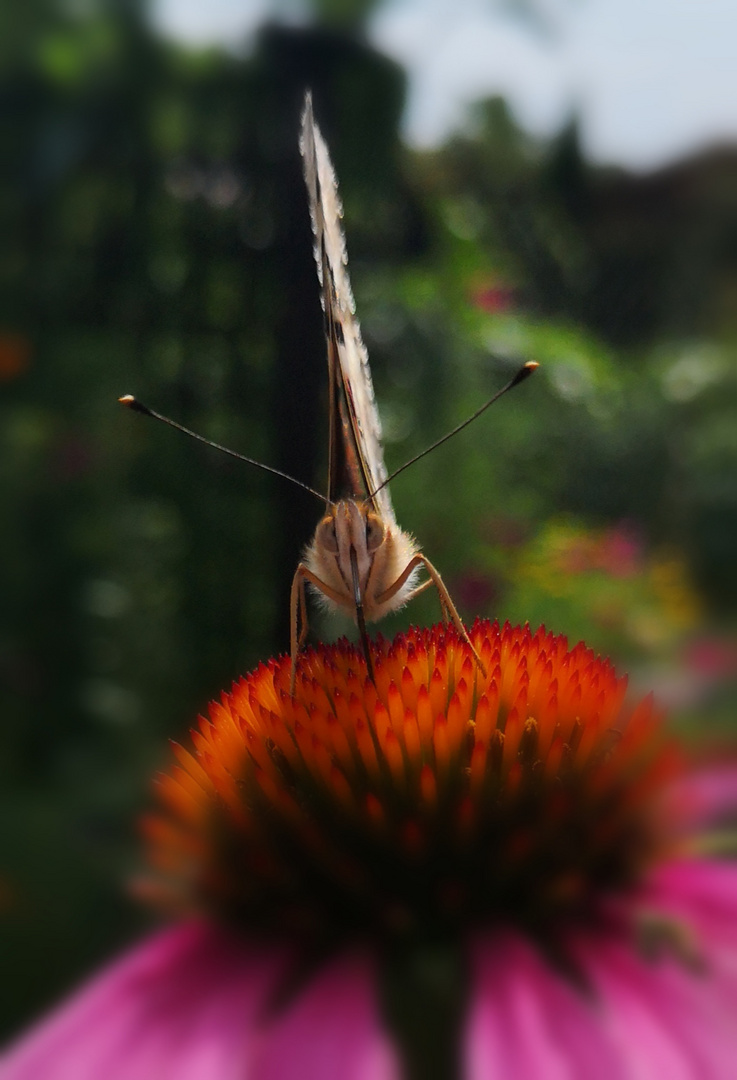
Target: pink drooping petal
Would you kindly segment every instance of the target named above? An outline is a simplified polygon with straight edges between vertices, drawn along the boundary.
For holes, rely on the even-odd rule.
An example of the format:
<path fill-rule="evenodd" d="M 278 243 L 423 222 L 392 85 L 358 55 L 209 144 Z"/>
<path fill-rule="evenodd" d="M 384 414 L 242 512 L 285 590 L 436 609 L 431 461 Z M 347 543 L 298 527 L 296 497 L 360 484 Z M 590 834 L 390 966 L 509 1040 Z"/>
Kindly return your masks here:
<path fill-rule="evenodd" d="M 731 760 L 725 763 L 716 764 L 698 769 L 686 774 L 673 785 L 668 796 L 668 812 L 672 820 L 681 821 L 684 828 L 691 831 L 706 828 L 717 823 L 723 818 L 737 815 L 737 761 Z"/>
<path fill-rule="evenodd" d="M 0 1060 L 1 1080 L 247 1080 L 254 1075 L 250 1068 L 256 1032 L 265 1006 L 285 965 L 285 956 L 255 949 L 206 924 L 192 923 L 157 934 L 82 988 L 70 1001 L 32 1030 Z"/>
<path fill-rule="evenodd" d="M 684 859 L 667 862 L 653 871 L 645 895 L 652 905 L 688 920 L 699 930 L 709 936 L 716 935 L 721 941 L 725 934 L 734 941 L 737 937 L 737 863 L 713 859 Z"/>
<path fill-rule="evenodd" d="M 478 943 L 473 957 L 475 977 L 465 1047 L 467 1070 L 465 1080 L 494 1080 L 498 1077 L 524 1076 L 528 1080 L 616 1080 L 732 1080 L 737 1074 L 737 865 L 687 859 L 659 869 L 633 906 L 674 921 L 685 930 L 695 952 L 679 954 L 677 938 L 669 948 L 667 931 L 658 957 L 646 958 L 631 927 L 575 934 L 569 944 L 570 954 L 591 990 L 585 991 L 550 967 L 533 946 L 511 935 Z"/>
<path fill-rule="evenodd" d="M 263 1031 L 255 1061 L 254 1077 L 258 1080 L 326 1080 L 333 1077 L 342 1080 L 399 1080 L 401 1073 L 395 1053 L 380 1021 L 375 966 L 367 955 L 349 953 L 340 957 L 317 973 L 287 1007 Z"/>
<path fill-rule="evenodd" d="M 733 1018 L 728 1027 L 737 1033 L 737 864 L 712 860 L 685 859 L 662 866 L 654 874 L 645 898 L 650 910 L 662 913 L 687 933 L 689 948 L 703 965 L 712 991 Z"/>
<path fill-rule="evenodd" d="M 510 935 L 478 943 L 473 959 L 472 1001 L 466 1030 L 464 1051 L 465 1065 L 464 1080 L 499 1080 L 503 1078 L 523 1078 L 532 1080 L 629 1080 L 610 1034 L 600 1020 L 600 1006 L 551 969 L 534 947 L 516 936 Z"/>
<path fill-rule="evenodd" d="M 676 956 L 662 956 L 656 960 L 648 960 L 638 954 L 629 941 L 598 942 L 582 952 L 581 959 L 597 993 L 606 1007 L 602 1019 L 617 1046 L 628 1076 L 648 1078 L 667 1077 L 671 1080 L 733 1080 L 737 1058 L 737 1031 L 735 1027 L 734 1002 L 723 1000 L 719 981 L 707 971 L 700 973 L 689 969 Z"/>

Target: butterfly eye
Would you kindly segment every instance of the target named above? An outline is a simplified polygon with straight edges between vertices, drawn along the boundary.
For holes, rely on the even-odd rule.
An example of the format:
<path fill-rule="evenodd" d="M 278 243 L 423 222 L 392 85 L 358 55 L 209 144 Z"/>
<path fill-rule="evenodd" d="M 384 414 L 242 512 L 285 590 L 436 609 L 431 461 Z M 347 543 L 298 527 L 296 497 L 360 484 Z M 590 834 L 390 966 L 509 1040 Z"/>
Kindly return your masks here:
<path fill-rule="evenodd" d="M 319 547 L 331 554 L 338 554 L 339 547 L 336 532 L 334 517 L 328 515 L 322 519 L 318 525 L 316 532 L 316 540 Z"/>
<path fill-rule="evenodd" d="M 384 539 L 384 527 L 379 517 L 374 514 L 368 514 L 366 521 L 366 541 L 368 551 L 375 551 L 382 543 Z"/>

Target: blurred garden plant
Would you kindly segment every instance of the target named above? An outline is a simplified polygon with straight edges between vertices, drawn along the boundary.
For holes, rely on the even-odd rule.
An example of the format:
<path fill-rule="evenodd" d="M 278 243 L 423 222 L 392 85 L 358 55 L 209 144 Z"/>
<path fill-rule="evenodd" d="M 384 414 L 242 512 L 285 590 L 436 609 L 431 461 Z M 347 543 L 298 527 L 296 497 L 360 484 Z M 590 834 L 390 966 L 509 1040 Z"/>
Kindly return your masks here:
<path fill-rule="evenodd" d="M 702 603 L 691 583 L 684 559 L 676 552 L 665 550 L 652 552 L 647 549 L 635 527 L 626 523 L 597 529 L 571 518 L 553 518 L 542 527 L 536 537 L 510 554 L 508 602 L 513 611 L 523 611 L 534 622 L 543 610 L 548 617 L 588 640 L 596 640 L 605 651 L 620 657 L 637 658 L 640 663 L 649 655 L 662 655 L 672 650 L 700 625 L 703 618 Z"/>
<path fill-rule="evenodd" d="M 180 925 L 160 931 L 89 984 L 11 1050 L 3 1063 L 3 1080 L 167 1080 L 342 1078 L 353 1080 L 433 1077 L 466 1080 L 569 1077 L 729 1079 L 737 1056 L 737 866 L 701 851 L 699 837 L 735 805 L 737 771 L 721 771 L 718 798 L 704 800 L 710 778 L 692 775 L 650 697 L 636 704 L 626 701 L 626 681 L 588 648 L 545 631 L 477 622 L 470 632 L 487 674 L 454 629 L 443 625 L 371 644 L 375 681 L 368 678 L 365 657 L 345 640 L 300 655 L 295 696 L 291 697 L 289 658 L 270 660 L 225 692 L 191 733 L 190 747 L 174 746 L 175 765 L 157 781 L 160 809 L 144 822 L 152 867 L 147 894 L 180 915 Z"/>

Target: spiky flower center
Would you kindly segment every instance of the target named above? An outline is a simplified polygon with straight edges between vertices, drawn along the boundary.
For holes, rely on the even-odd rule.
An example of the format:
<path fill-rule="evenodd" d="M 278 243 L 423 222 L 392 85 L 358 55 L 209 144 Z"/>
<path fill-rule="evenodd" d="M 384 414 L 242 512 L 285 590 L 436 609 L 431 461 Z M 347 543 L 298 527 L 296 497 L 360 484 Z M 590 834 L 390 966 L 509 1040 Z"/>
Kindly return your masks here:
<path fill-rule="evenodd" d="M 479 621 L 470 634 L 487 672 L 483 676 L 467 645 L 446 625 L 415 631 L 372 645 L 375 682 L 368 680 L 363 656 L 345 640 L 301 655 L 294 698 L 289 694 L 290 666 L 286 658 L 271 661 L 234 685 L 192 733 L 193 752 L 174 746 L 178 763 L 159 783 L 165 811 L 146 822 L 152 857 L 162 876 L 179 894 L 256 930 L 297 936 L 430 933 L 504 921 L 537 933 L 554 932 L 564 919 L 593 912 L 600 896 L 631 887 L 665 842 L 656 808 L 663 785 L 676 767 L 675 754 L 664 742 L 651 698 L 630 709 L 624 703 L 626 680 L 581 643 L 569 651 L 565 637 Z"/>

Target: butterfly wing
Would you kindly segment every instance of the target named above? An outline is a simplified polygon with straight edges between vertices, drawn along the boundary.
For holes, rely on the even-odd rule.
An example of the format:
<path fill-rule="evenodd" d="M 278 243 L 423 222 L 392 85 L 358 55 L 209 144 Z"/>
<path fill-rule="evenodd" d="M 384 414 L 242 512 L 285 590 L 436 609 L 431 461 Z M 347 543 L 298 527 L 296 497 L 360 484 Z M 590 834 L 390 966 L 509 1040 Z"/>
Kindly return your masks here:
<path fill-rule="evenodd" d="M 315 244 L 314 248 L 327 336 L 330 393 L 330 430 L 328 500 L 332 502 L 347 497 L 371 501 L 375 510 L 386 524 L 396 523 L 388 488 L 373 494 L 387 476 L 383 457 L 381 428 L 367 354 L 355 314 L 355 305 L 347 268 L 347 253 L 341 222 L 343 212 L 334 171 L 325 142 L 314 120 L 310 93 L 305 98 L 300 141 Z"/>

